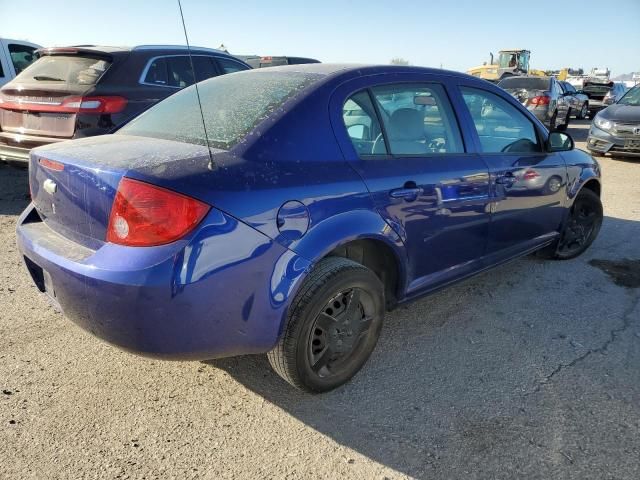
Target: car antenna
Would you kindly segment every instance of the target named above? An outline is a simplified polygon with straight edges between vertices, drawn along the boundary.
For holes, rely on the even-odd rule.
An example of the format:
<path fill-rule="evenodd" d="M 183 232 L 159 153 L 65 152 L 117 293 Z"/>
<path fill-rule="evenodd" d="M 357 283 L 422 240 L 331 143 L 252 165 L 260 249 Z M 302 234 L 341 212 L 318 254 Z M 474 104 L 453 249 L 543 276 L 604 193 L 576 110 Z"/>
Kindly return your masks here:
<path fill-rule="evenodd" d="M 193 74 L 194 84 L 202 121 L 206 145 L 209 157 L 209 162 L 208 166 L 209 170 L 215 170 L 216 167 L 211 150 L 202 105 L 198 87 L 196 74 L 189 42 L 183 11 L 181 4 L 181 0 L 177 0 L 179 8 L 183 29 L 187 47 L 189 59 Z"/>

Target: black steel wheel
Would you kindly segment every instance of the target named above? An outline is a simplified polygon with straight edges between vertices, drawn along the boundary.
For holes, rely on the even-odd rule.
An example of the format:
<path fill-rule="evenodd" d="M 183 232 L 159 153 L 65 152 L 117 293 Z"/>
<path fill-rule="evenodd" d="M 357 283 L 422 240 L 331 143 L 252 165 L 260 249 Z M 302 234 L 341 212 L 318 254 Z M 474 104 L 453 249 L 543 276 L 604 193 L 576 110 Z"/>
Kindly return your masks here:
<path fill-rule="evenodd" d="M 577 196 L 570 211 L 563 230 L 558 241 L 548 248 L 540 252 L 542 256 L 561 260 L 574 258 L 585 252 L 593 242 L 597 236 L 601 227 L 603 218 L 603 210 L 601 201 L 598 195 L 590 189 L 582 189 Z"/>
<path fill-rule="evenodd" d="M 379 336 L 384 314 L 384 288 L 377 276 L 369 269 L 351 260 L 339 257 L 329 257 L 319 262 L 307 279 L 292 304 L 284 333 L 275 348 L 268 353 L 269 361 L 276 372 L 293 386 L 309 392 L 324 392 L 342 385 L 360 370 L 372 352 Z"/>

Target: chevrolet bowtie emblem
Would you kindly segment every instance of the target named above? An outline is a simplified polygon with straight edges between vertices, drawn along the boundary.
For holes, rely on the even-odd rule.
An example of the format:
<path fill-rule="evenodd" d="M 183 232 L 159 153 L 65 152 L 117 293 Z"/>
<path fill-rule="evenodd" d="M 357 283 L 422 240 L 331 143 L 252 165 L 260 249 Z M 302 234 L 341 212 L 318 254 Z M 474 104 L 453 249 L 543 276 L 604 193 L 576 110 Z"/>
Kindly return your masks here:
<path fill-rule="evenodd" d="M 43 187 L 45 191 L 51 195 L 55 194 L 57 190 L 57 186 L 55 182 L 50 179 L 46 179 L 43 183 Z"/>

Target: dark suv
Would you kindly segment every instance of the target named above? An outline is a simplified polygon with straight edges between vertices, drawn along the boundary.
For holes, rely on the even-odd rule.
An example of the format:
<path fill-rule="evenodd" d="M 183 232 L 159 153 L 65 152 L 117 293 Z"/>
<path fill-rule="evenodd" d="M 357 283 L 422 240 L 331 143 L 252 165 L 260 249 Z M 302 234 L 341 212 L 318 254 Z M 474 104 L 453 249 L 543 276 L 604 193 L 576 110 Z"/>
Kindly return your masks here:
<path fill-rule="evenodd" d="M 192 67 L 187 48 L 179 46 L 139 46 L 131 48 L 88 46 L 60 47 L 38 50 L 39 59 L 0 90 L 0 160 L 27 166 L 29 149 L 42 145 L 72 139 L 109 133 L 162 99 L 191 84 L 217 75 L 250 69 L 246 63 L 221 51 L 196 47 L 191 48 Z"/>

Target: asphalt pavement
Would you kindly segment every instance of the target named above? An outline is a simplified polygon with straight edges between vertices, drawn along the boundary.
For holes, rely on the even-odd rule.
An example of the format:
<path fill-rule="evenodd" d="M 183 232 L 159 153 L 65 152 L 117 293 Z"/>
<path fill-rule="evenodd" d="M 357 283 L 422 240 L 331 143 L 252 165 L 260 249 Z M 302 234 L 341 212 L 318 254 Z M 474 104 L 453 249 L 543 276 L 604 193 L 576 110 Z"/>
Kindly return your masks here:
<path fill-rule="evenodd" d="M 369 363 L 347 386 L 318 397 L 297 392 L 273 373 L 263 355 L 205 362 L 162 362 L 124 353 L 87 334 L 55 311 L 33 286 L 15 246 L 15 221 L 28 201 L 27 173 L 0 165 L 0 479 L 95 478 L 297 478 L 554 479 L 640 479 L 640 160 L 602 159 L 605 219 L 599 238 L 581 258 L 556 263 L 527 256 L 387 314 L 381 339 Z M 588 122 L 574 121 L 569 131 L 583 148 Z"/>

